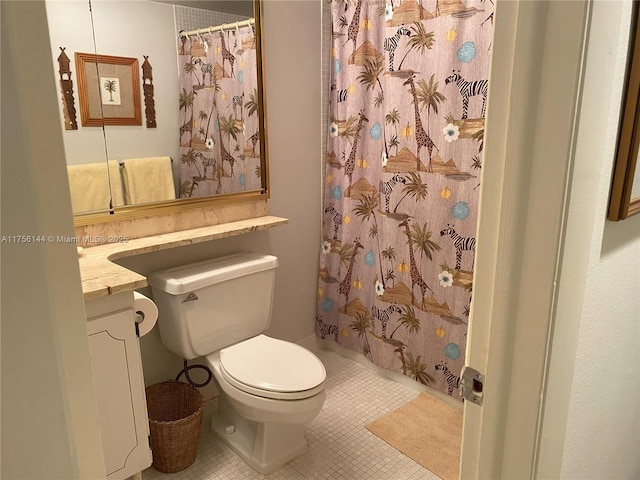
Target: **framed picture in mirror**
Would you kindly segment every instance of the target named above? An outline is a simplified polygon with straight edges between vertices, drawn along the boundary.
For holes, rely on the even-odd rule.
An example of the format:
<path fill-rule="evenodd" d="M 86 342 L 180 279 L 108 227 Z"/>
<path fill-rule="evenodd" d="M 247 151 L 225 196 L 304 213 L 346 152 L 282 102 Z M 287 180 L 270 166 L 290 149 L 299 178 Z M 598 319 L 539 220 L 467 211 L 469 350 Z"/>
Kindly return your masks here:
<path fill-rule="evenodd" d="M 640 34 L 638 8 L 637 4 L 634 9 L 634 16 L 631 28 L 628 65 L 625 96 L 623 98 L 623 105 L 620 129 L 618 139 L 618 147 L 614 167 L 609 205 L 608 218 L 614 221 L 623 220 L 633 215 L 640 213 L 640 169 L 637 168 L 638 156 L 640 148 Z"/>
<path fill-rule="evenodd" d="M 139 70 L 137 58 L 101 55 L 75 52 L 75 56 L 81 119 L 82 126 L 124 125 L 142 125 L 139 82 L 138 78 Z"/>

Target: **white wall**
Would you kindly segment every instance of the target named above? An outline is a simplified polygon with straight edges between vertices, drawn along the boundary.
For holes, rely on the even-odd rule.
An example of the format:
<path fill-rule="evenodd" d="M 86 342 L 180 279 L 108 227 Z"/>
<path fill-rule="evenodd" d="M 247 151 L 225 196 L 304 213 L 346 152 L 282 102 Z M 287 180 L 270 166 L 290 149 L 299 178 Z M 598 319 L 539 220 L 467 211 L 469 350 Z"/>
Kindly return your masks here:
<path fill-rule="evenodd" d="M 587 65 L 587 80 L 605 88 L 586 88 L 585 103 L 587 107 L 600 101 L 598 94 L 605 96 L 603 108 L 598 112 L 584 112 L 580 117 L 587 122 L 598 121 L 599 130 L 595 135 L 580 139 L 579 148 L 584 147 L 585 155 L 577 157 L 577 162 L 586 162 L 576 168 L 583 174 L 574 178 L 574 187 L 579 190 L 588 185 L 595 187 L 591 192 L 595 213 L 592 222 L 590 239 L 585 288 L 569 404 L 569 412 L 561 473 L 563 478 L 640 478 L 640 215 L 621 222 L 609 222 L 606 218 L 612 169 L 616 146 L 622 82 L 620 75 L 625 72 L 631 2 L 595 2 Z M 606 89 L 606 82 L 612 82 L 613 88 Z M 609 105 L 606 105 L 606 95 L 610 92 Z M 574 211 L 582 207 L 573 203 Z M 613 68 L 603 67 L 609 62 Z"/>
<path fill-rule="evenodd" d="M 321 143 L 324 139 L 319 120 L 321 116 L 321 64 L 320 60 L 321 42 L 321 0 L 266 0 L 264 10 L 266 69 L 267 127 L 268 137 L 271 195 L 269 202 L 269 213 L 289 218 L 291 222 L 286 226 L 275 229 L 269 234 L 274 253 L 282 260 L 275 293 L 274 318 L 269 333 L 277 337 L 296 341 L 314 333 L 315 323 L 319 255 L 321 242 L 320 222 L 321 174 Z"/>
<path fill-rule="evenodd" d="M 48 46 L 44 5 L 40 2 L 20 2 L 2 1 L 1 5 L 2 63 L 2 137 L 1 141 L 2 169 L 1 236 L 2 275 L 1 304 L 2 326 L 1 363 L 2 393 L 1 464 L 0 477 L 7 479 L 60 479 L 83 478 L 92 479 L 104 477 L 101 441 L 89 359 L 84 309 L 75 244 L 57 242 L 47 237 L 60 235 L 73 236 L 73 226 L 61 135 L 58 122 L 55 89 L 48 76 L 41 73 L 52 68 Z M 31 242 L 16 240 L 21 235 L 33 235 Z"/>
<path fill-rule="evenodd" d="M 618 223 L 606 220 L 612 168 L 614 161 L 627 55 L 627 48 L 631 14 L 631 2 L 594 1 L 589 37 L 575 160 L 556 318 L 549 369 L 549 378 L 538 474 L 540 478 L 592 479 L 635 478 L 640 477 L 640 266 L 640 214 Z"/>

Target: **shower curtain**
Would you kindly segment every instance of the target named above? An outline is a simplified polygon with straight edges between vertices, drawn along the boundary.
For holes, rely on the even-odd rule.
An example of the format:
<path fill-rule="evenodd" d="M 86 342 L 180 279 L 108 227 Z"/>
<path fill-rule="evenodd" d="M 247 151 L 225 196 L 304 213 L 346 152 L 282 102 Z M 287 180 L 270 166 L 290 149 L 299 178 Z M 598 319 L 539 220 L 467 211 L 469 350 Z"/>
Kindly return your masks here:
<path fill-rule="evenodd" d="M 317 306 L 316 333 L 320 337 L 361 353 L 377 365 L 402 373 L 422 383 L 453 396 L 464 360 L 473 278 L 477 217 L 494 6 L 491 0 L 362 0 L 352 1 L 332 0 L 331 7 L 332 44 L 330 98 L 323 217 L 323 236 Z"/>
<path fill-rule="evenodd" d="M 179 107 L 182 124 L 179 128 L 180 150 L 180 197 L 195 197 L 261 189 L 257 82 L 256 43 L 253 25 L 178 38 L 179 94 Z"/>

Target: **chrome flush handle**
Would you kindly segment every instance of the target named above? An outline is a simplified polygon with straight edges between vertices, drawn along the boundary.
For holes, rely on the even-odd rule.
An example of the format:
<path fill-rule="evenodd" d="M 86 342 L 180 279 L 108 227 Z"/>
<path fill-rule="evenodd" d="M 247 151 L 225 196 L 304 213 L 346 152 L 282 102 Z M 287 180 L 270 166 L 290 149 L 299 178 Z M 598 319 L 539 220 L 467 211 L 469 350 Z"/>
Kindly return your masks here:
<path fill-rule="evenodd" d="M 194 293 L 192 292 L 188 294 L 186 298 L 182 300 L 182 304 L 193 301 L 198 300 L 198 296 Z"/>

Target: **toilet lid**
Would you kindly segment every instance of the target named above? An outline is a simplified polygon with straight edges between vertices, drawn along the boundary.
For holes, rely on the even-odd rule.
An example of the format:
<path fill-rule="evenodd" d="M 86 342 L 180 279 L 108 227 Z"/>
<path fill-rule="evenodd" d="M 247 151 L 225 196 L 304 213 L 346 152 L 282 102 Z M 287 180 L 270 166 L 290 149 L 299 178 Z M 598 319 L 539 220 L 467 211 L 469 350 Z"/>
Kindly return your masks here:
<path fill-rule="evenodd" d="M 307 398 L 320 392 L 324 387 L 326 372 L 322 362 L 310 351 L 298 345 L 262 335 L 257 336 L 221 350 L 220 363 L 222 374 L 231 384 L 248 393 L 269 398 L 284 399 L 298 399 Z"/>

